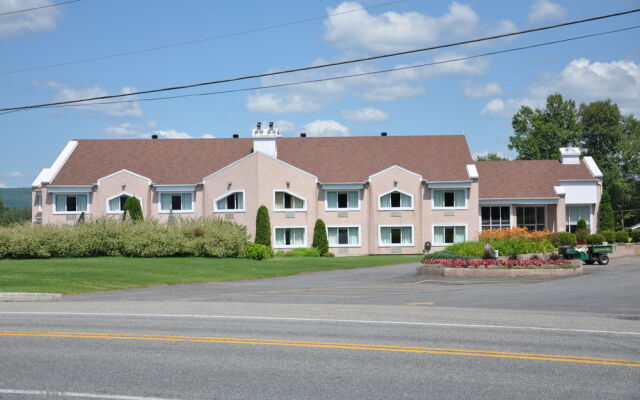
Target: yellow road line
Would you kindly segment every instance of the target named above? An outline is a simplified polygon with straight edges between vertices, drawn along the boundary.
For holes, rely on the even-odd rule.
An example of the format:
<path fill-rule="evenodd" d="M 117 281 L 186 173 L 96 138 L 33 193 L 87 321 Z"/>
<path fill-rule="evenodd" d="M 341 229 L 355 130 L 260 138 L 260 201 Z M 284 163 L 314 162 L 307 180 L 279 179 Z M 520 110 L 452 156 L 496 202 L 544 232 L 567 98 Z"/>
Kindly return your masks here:
<path fill-rule="evenodd" d="M 35 337 L 42 337 L 88 339 L 142 340 L 151 341 L 191 342 L 204 343 L 247 344 L 260 345 L 298 347 L 360 350 L 431 354 L 498 358 L 519 359 L 574 363 L 636 367 L 640 367 L 640 361 L 630 360 L 577 356 L 492 351 L 482 350 L 420 347 L 351 343 L 304 341 L 246 338 L 205 337 L 191 336 L 103 333 L 75 332 L 47 332 L 25 331 L 0 331 L 0 336 Z"/>

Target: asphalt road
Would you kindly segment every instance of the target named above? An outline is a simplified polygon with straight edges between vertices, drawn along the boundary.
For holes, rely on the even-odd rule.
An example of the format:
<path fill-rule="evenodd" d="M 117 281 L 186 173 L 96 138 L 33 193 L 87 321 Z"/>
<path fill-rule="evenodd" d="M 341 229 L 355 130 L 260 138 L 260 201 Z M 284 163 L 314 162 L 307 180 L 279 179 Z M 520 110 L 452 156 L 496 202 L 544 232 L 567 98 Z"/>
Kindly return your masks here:
<path fill-rule="evenodd" d="M 640 320 L 638 286 L 640 267 L 635 259 L 613 260 L 609 267 L 589 267 L 583 277 L 546 280 L 484 280 L 426 279 L 412 274 L 415 265 L 328 272 L 256 281 L 185 285 L 64 297 L 64 301 L 47 303 L 0 303 L 0 399 L 108 399 L 131 400 L 168 399 L 412 399 L 416 398 L 459 399 L 640 399 Z"/>

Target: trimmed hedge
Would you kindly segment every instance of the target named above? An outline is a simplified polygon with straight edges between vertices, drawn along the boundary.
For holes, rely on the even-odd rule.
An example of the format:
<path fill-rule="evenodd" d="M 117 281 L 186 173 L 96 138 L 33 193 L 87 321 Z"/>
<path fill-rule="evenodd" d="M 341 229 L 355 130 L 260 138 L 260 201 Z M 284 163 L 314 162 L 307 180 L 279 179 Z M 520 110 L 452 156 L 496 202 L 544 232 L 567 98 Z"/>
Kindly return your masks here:
<path fill-rule="evenodd" d="M 110 219 L 100 219 L 95 221 L 74 225 L 35 225 L 29 224 L 0 228 L 0 258 L 90 257 L 103 256 L 156 257 L 185 256 L 212 257 L 234 257 L 240 255 L 247 241 L 247 236 L 245 227 L 221 219 L 179 219 L 172 225 L 167 225 L 154 221 L 123 222 Z"/>
<path fill-rule="evenodd" d="M 638 243 L 640 243 L 640 229 L 636 229 L 638 230 L 633 230 L 631 233 L 632 241 Z"/>
<path fill-rule="evenodd" d="M 606 239 L 604 235 L 600 234 L 590 234 L 587 239 L 587 243 L 593 245 L 598 245 L 603 243 Z"/>
<path fill-rule="evenodd" d="M 602 235 L 603 235 L 608 243 L 615 243 L 615 232 L 611 230 L 604 230 L 599 233 Z"/>
<path fill-rule="evenodd" d="M 256 260 L 261 260 L 271 258 L 273 254 L 273 250 L 269 247 L 261 244 L 251 243 L 246 243 L 243 253 L 243 257 Z"/>
<path fill-rule="evenodd" d="M 615 233 L 615 241 L 618 243 L 627 243 L 629 239 L 629 234 L 625 231 L 619 231 Z"/>
<path fill-rule="evenodd" d="M 556 250 L 555 246 L 548 240 L 537 241 L 539 240 L 528 240 L 520 238 L 510 238 L 512 239 L 495 240 L 490 242 L 494 249 L 498 251 L 500 256 L 505 256 L 515 254 L 539 253 L 552 252 Z M 476 258 L 482 258 L 484 251 L 484 243 L 479 241 L 473 241 L 469 242 L 462 242 L 451 245 L 447 249 L 465 256 Z"/>
<path fill-rule="evenodd" d="M 442 259 L 470 259 L 471 257 L 464 256 L 452 251 L 448 250 L 443 250 L 441 251 L 440 251 L 429 254 L 424 255 L 423 260 Z"/>

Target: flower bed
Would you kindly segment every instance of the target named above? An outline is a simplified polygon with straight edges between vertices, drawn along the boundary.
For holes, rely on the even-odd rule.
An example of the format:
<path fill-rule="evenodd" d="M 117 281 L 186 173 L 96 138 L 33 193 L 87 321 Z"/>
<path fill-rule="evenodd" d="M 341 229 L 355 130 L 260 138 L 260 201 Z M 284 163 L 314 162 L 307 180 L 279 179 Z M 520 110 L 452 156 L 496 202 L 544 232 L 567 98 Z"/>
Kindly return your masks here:
<path fill-rule="evenodd" d="M 510 260 L 478 259 L 432 259 L 430 260 L 423 260 L 422 264 L 435 267 L 456 268 L 485 268 L 508 269 L 552 269 L 575 268 L 571 261 L 565 260 Z"/>

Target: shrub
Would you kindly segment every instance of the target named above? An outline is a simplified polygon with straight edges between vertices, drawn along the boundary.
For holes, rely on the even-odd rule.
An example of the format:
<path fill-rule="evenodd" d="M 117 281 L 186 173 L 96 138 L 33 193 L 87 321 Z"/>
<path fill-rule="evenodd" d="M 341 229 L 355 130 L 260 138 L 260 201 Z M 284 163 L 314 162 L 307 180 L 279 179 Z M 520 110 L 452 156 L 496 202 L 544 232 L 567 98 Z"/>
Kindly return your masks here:
<path fill-rule="evenodd" d="M 246 258 L 257 260 L 269 259 L 272 255 L 272 249 L 269 247 L 261 244 L 251 243 L 247 243 L 244 248 L 242 256 Z"/>
<path fill-rule="evenodd" d="M 605 236 L 601 234 L 592 234 L 587 237 L 587 243 L 592 245 L 596 245 L 601 244 L 606 240 Z"/>
<path fill-rule="evenodd" d="M 464 256 L 457 253 L 448 249 L 449 250 L 444 250 L 424 255 L 423 260 L 442 259 L 470 259 L 470 257 Z"/>
<path fill-rule="evenodd" d="M 640 243 L 640 229 L 636 229 L 631 232 L 631 237 L 633 242 Z M 1 258 L 1 254 L 0 256 Z"/>
<path fill-rule="evenodd" d="M 257 209 L 256 222 L 256 230 L 254 243 L 261 244 L 265 246 L 271 247 L 271 228 L 269 215 L 267 207 L 262 205 Z"/>
<path fill-rule="evenodd" d="M 549 234 L 549 241 L 557 248 L 561 246 L 561 240 L 560 233 L 556 232 Z"/>
<path fill-rule="evenodd" d="M 126 199 L 123 209 L 123 219 L 124 221 L 128 215 L 131 220 L 137 221 L 143 220 L 143 215 L 141 205 L 139 200 L 135 197 L 131 196 Z"/>
<path fill-rule="evenodd" d="M 619 231 L 615 233 L 615 241 L 618 243 L 627 243 L 629 238 L 629 234 L 625 231 Z"/>
<path fill-rule="evenodd" d="M 585 230 L 587 229 L 587 225 L 585 220 L 581 218 L 577 220 L 576 227 L 576 231 L 581 230 Z"/>
<path fill-rule="evenodd" d="M 530 260 L 540 260 L 540 258 L 537 254 L 533 254 L 529 259 Z"/>
<path fill-rule="evenodd" d="M 604 230 L 599 233 L 604 236 L 606 241 L 609 243 L 615 243 L 615 232 L 611 230 Z"/>
<path fill-rule="evenodd" d="M 601 201 L 599 209 L 598 221 L 599 221 L 598 225 L 601 230 L 613 230 L 615 226 L 615 219 L 611 203 L 611 198 L 608 192 L 604 191 L 601 197 Z M 614 240 L 609 241 L 613 242 Z"/>
<path fill-rule="evenodd" d="M 322 219 L 317 219 L 315 223 L 313 237 L 312 248 L 318 248 L 321 256 L 327 253 L 329 249 L 326 226 Z"/>
<path fill-rule="evenodd" d="M 331 252 L 328 252 L 324 254 L 323 257 L 335 257 L 335 254 Z"/>
<path fill-rule="evenodd" d="M 566 245 L 576 246 L 577 240 L 576 235 L 570 232 L 559 232 L 558 234 L 560 238 L 560 246 L 556 246 L 558 247 Z"/>
<path fill-rule="evenodd" d="M 321 253 L 319 249 L 315 247 L 312 247 L 308 248 L 297 248 L 293 249 L 288 252 L 287 252 L 286 256 L 305 257 L 317 257 L 321 256 Z"/>
<path fill-rule="evenodd" d="M 531 231 L 523 227 L 515 227 L 511 228 L 506 228 L 490 230 L 483 230 L 479 235 L 479 241 L 484 242 L 491 242 L 495 240 L 515 239 L 515 238 L 528 240 L 539 241 L 548 240 L 551 232 L 547 230 Z"/>
<path fill-rule="evenodd" d="M 589 232 L 585 229 L 579 229 L 575 231 L 576 240 L 577 244 L 586 244 L 587 239 L 589 235 Z"/>
<path fill-rule="evenodd" d="M 484 254 L 484 243 L 479 241 L 468 241 L 466 242 L 462 242 L 456 243 L 448 247 L 447 250 L 456 254 L 476 258 L 482 258 Z"/>

